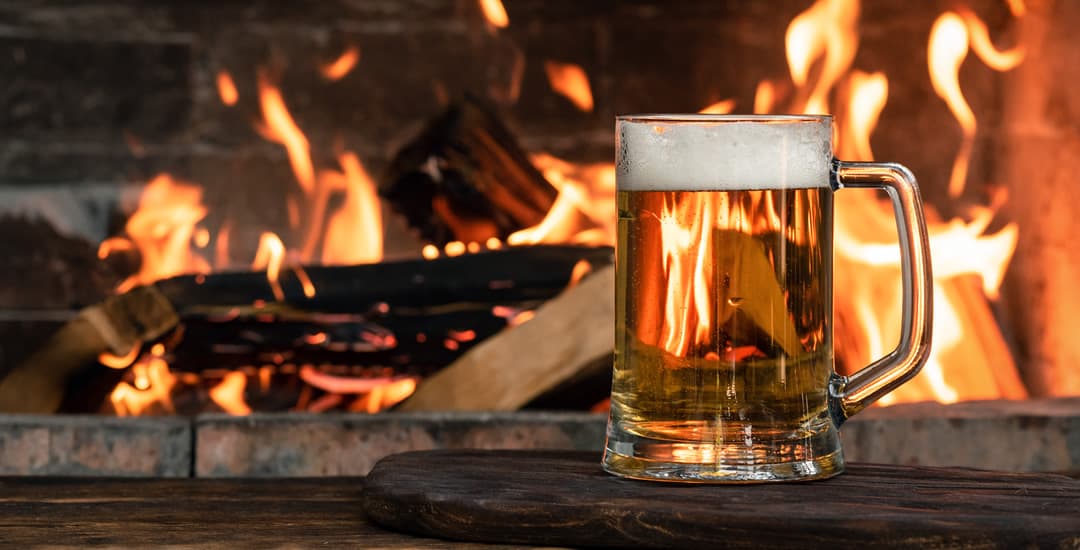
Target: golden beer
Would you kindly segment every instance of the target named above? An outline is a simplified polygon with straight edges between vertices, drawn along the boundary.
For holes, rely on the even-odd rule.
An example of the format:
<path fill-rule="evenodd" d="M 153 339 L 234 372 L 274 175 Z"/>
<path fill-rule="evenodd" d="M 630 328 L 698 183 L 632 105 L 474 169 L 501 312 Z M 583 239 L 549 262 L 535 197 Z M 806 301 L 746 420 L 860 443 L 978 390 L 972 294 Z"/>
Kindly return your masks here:
<path fill-rule="evenodd" d="M 641 115 L 616 119 L 616 181 L 618 214 L 615 347 L 611 407 L 602 467 L 611 473 L 630 478 L 696 482 L 748 482 L 802 480 L 828 477 L 844 471 L 838 428 L 845 420 L 916 374 L 928 357 L 932 301 L 929 251 L 917 184 L 908 170 L 898 164 L 842 162 L 832 158 L 832 119 L 825 116 Z M 900 341 L 894 351 L 849 377 L 834 373 L 832 322 L 833 192 L 842 187 L 885 189 L 894 205 L 900 237 L 904 303 Z"/>
<path fill-rule="evenodd" d="M 775 190 L 687 191 L 618 191 L 617 304 L 616 350 L 610 421 L 625 428 L 607 441 L 613 465 L 632 477 L 637 470 L 643 475 L 658 463 L 700 464 L 700 476 L 738 474 L 740 464 L 750 467 L 766 462 L 798 463 L 828 456 L 837 446 L 828 413 L 827 388 L 833 365 L 831 320 L 831 247 L 832 191 L 827 188 Z M 714 467 L 722 457 L 725 469 Z"/>

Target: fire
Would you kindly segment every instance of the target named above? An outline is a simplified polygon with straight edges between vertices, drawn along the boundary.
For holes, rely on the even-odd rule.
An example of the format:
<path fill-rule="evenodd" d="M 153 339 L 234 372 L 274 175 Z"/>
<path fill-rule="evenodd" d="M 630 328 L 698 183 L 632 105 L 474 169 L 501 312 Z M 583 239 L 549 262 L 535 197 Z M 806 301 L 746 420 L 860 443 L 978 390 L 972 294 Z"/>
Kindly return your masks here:
<path fill-rule="evenodd" d="M 167 363 L 159 357 L 152 356 L 133 365 L 134 386 L 121 381 L 110 395 L 110 401 L 118 416 L 130 416 L 144 414 L 154 405 L 160 406 L 168 412 L 174 412 L 170 393 L 177 380 L 170 372 Z"/>
<path fill-rule="evenodd" d="M 338 167 L 316 170 L 307 138 L 290 114 L 281 91 L 272 83 L 266 70 L 259 70 L 257 82 L 263 120 L 254 127 L 264 138 L 284 146 L 301 193 L 284 199 L 291 225 L 302 235 L 300 246 L 291 249 L 277 233 L 265 230 L 260 236 L 252 268 L 264 271 L 276 301 L 286 299 L 280 280 L 283 270 L 290 270 L 299 282 L 306 297 L 315 297 L 317 290 L 299 262 L 319 261 L 323 264 L 351 264 L 381 261 L 383 246 L 381 206 L 374 182 L 355 153 L 343 150 L 336 155 Z M 104 240 L 97 251 L 102 260 L 113 254 L 139 254 L 140 269 L 117 287 L 120 292 L 164 278 L 184 274 L 206 274 L 215 269 L 233 268 L 230 241 L 233 233 L 231 220 L 225 220 L 216 233 L 200 224 L 208 215 L 200 186 L 162 173 L 145 186 L 137 208 L 125 226 L 125 235 Z M 136 386 L 121 383 L 111 396 L 116 409 L 124 414 L 137 414 L 149 410 L 154 402 L 160 402 L 165 410 L 171 410 L 168 393 L 174 385 L 160 354 L 140 360 L 131 366 Z M 249 410 L 243 402 L 244 379 L 229 375 L 212 393 L 223 408 L 237 415 Z M 329 78 L 349 72 L 359 56 L 359 48 L 348 48 L 334 64 L 323 67 Z M 224 104 L 233 105 L 238 97 L 232 77 L 222 70 L 217 77 L 218 92 Z M 115 369 L 128 368 L 138 356 L 138 348 L 123 358 L 103 353 L 100 362 Z M 213 262 L 208 261 L 203 252 L 212 256 Z"/>
<path fill-rule="evenodd" d="M 548 60 L 543 64 L 552 90 L 568 99 L 580 110 L 586 112 L 591 112 L 594 107 L 593 97 L 587 75 L 579 65 Z"/>
<path fill-rule="evenodd" d="M 559 192 L 555 202 L 543 220 L 535 226 L 518 231 L 506 238 L 509 245 L 520 245 L 544 243 L 613 244 L 615 240 L 615 173 L 613 164 L 603 163 L 576 165 L 546 154 L 537 154 L 532 156 L 532 162 Z"/>
<path fill-rule="evenodd" d="M 329 218 L 322 255 L 322 263 L 327 264 L 345 264 L 372 263 L 381 261 L 383 250 L 382 217 L 375 184 L 355 154 L 347 152 L 340 155 L 339 160 L 344 176 L 338 180 L 345 195 L 344 204 Z"/>
<path fill-rule="evenodd" d="M 252 265 L 252 270 L 265 270 L 268 282 L 277 301 L 285 301 L 284 293 L 280 283 L 280 273 L 285 254 L 285 248 L 279 237 L 273 233 L 265 232 L 261 235 L 258 249 Z"/>
<path fill-rule="evenodd" d="M 252 267 L 264 271 L 276 300 L 284 300 L 281 271 L 292 270 L 308 297 L 317 292 L 300 263 L 347 264 L 377 262 L 383 258 L 382 211 L 374 182 L 357 155 L 340 146 L 331 154 L 313 154 L 311 143 L 288 109 L 285 98 L 267 70 L 259 70 L 256 81 L 261 115 L 256 131 L 285 150 L 299 190 L 283 200 L 290 222 L 289 231 L 262 232 Z M 1001 339 L 979 329 L 987 298 L 994 300 L 1017 241 L 1017 226 L 1010 223 L 990 234 L 997 206 L 972 207 L 963 219 L 933 220 L 930 229 L 936 276 L 934 354 L 922 375 L 887 398 L 893 402 L 932 399 L 943 401 L 989 397 L 1023 397 L 1023 388 L 1016 379 Z M 852 68 L 859 43 L 857 0 L 819 0 L 791 21 L 784 36 L 789 75 L 756 83 L 753 112 L 837 113 L 837 155 L 850 160 L 872 160 L 871 135 L 888 100 L 890 83 L 885 73 Z M 885 354 L 897 338 L 900 313 L 898 250 L 890 205 L 869 195 L 846 191 L 837 195 L 835 247 L 838 313 L 856 346 L 847 350 L 837 347 L 845 364 L 855 368 Z M 237 257 L 230 240 L 243 233 L 228 219 L 217 229 L 203 225 L 208 213 L 200 187 L 162 174 L 148 183 L 122 237 L 107 239 L 99 247 L 99 256 L 139 253 L 142 261 L 139 271 L 121 284 L 120 290 L 182 273 L 206 273 L 251 259 Z M 515 245 L 544 243 L 611 244 L 615 241 L 615 171 L 611 163 L 570 163 L 541 152 L 530 159 L 559 193 L 552 207 L 540 224 L 511 234 L 505 241 L 482 237 L 422 248 L 422 257 L 432 259 Z M 1008 70 L 1023 61 L 1023 45 L 1004 50 L 994 47 L 985 24 L 967 9 L 943 12 L 931 29 L 928 62 L 934 90 L 946 103 L 963 130 L 949 184 L 950 196 L 962 194 L 977 126 L 975 114 L 965 100 L 957 75 L 970 50 L 994 70 Z M 697 320 L 697 334 L 664 329 L 657 337 L 670 352 L 684 352 L 709 331 L 707 266 L 680 261 L 693 234 L 665 223 L 661 254 L 667 282 L 664 316 Z M 341 405 L 355 411 L 379 411 L 410 395 L 417 380 L 386 377 L 363 379 L 334 376 L 305 365 L 296 371 L 309 392 L 297 409 L 317 411 Z M 137 349 L 128 357 L 103 356 L 101 361 L 115 368 L 132 368 L 132 383 L 121 383 L 110 398 L 119 414 L 140 414 L 157 402 L 171 410 L 168 392 L 175 382 L 160 353 L 137 358 Z M 587 73 L 578 65 L 547 60 L 543 65 L 552 90 L 586 113 L 595 107 Z M 227 374 L 210 394 L 219 407 L 235 415 L 251 412 L 244 400 L 246 375 L 236 372 Z M 338 58 L 317 68 L 328 81 L 338 80 L 356 69 L 361 49 L 349 45 Z M 663 210 L 661 216 L 701 220 L 727 214 L 718 205 L 705 201 L 690 211 Z M 501 0 L 478 0 L 482 13 L 492 28 L 505 28 L 510 21 Z M 240 98 L 230 73 L 217 74 L 217 91 L 224 105 L 234 105 Z M 491 312 L 514 326 L 528 321 L 534 312 L 499 306 Z M 707 113 L 730 113 L 737 107 L 735 99 L 723 99 L 701 109 Z M 464 331 L 432 340 L 457 346 L 468 333 Z M 970 359 L 981 353 L 1006 364 L 1001 368 Z M 704 223 L 692 228 L 707 246 L 712 238 Z M 1021 0 L 1008 1 L 1013 14 L 1019 18 L 1026 10 Z M 575 267 L 572 283 L 588 272 L 585 265 Z M 326 333 L 311 334 L 309 342 L 326 341 Z M 315 159 L 336 159 L 336 165 L 326 166 Z M 312 387 L 327 393 L 313 400 Z M 971 277 L 982 283 L 972 293 Z M 745 212 L 726 212 L 750 220 Z"/>
<path fill-rule="evenodd" d="M 700 110 L 699 113 L 706 114 L 729 114 L 734 110 L 736 103 L 734 99 L 727 99 L 718 101 Z"/>
<path fill-rule="evenodd" d="M 497 28 L 506 28 L 509 24 L 509 18 L 501 0 L 479 0 L 480 7 L 487 21 L 493 26 Z"/>
<path fill-rule="evenodd" d="M 166 174 L 161 174 L 149 182 L 144 189 L 137 209 L 127 222 L 125 229 L 128 237 L 105 240 L 99 248 L 99 257 L 104 258 L 116 250 L 137 248 L 141 256 L 141 269 L 119 285 L 118 290 L 122 292 L 137 286 L 184 273 L 207 273 L 210 269 L 210 264 L 193 250 L 193 237 L 196 232 L 196 226 L 208 213 L 202 202 L 202 189 L 197 185 L 176 180 Z"/>
<path fill-rule="evenodd" d="M 218 72 L 216 80 L 219 96 L 223 104 L 229 106 L 233 106 L 238 102 L 239 94 L 235 84 L 230 74 L 223 70 Z"/>
<path fill-rule="evenodd" d="M 829 112 L 828 93 L 853 62 L 858 43 L 857 23 L 860 7 L 858 0 L 820 0 L 792 20 L 786 32 L 785 41 L 788 54 L 788 62 L 792 80 L 802 93 L 799 98 L 801 105 L 795 106 L 804 113 L 825 114 Z M 821 72 L 815 82 L 809 82 L 811 69 L 817 61 L 822 62 Z"/>
<path fill-rule="evenodd" d="M 972 310 L 992 319 L 983 300 L 995 298 L 1017 241 L 1017 225 L 1009 224 L 992 235 L 986 233 L 995 212 L 993 208 L 973 208 L 969 220 L 938 221 L 928 211 L 935 280 L 934 350 L 921 375 L 882 400 L 882 404 L 930 399 L 946 402 L 969 399 L 1025 396 L 1009 358 L 994 357 L 996 349 L 972 350 L 971 333 L 979 329 Z M 839 82 L 837 156 L 853 160 L 873 160 L 870 136 L 887 101 L 889 85 L 886 75 L 850 69 L 858 39 L 851 14 L 858 14 L 857 4 L 822 0 L 792 21 L 788 31 L 787 52 L 795 91 L 793 103 L 805 112 L 828 112 L 829 93 Z M 838 351 L 854 369 L 888 352 L 886 343 L 898 341 L 901 295 L 894 282 L 899 278 L 899 251 L 890 206 L 866 194 L 847 192 L 837 194 L 835 246 L 836 270 L 838 313 L 849 312 L 861 345 Z M 949 195 L 956 196 L 962 191 L 976 129 L 976 118 L 964 99 L 958 79 L 959 67 L 966 55 L 970 41 L 983 40 L 980 50 L 987 50 L 986 26 L 972 14 L 945 13 L 937 19 L 931 31 L 928 63 L 935 91 L 946 101 L 963 129 L 963 139 L 949 184 Z M 979 54 L 995 68 L 1003 71 L 1019 62 L 1023 50 L 1000 52 L 989 47 L 995 54 Z M 963 276 L 978 276 L 985 296 L 973 296 L 964 291 Z M 758 108 L 774 102 L 773 85 L 758 88 L 758 98 L 767 93 Z M 810 66 L 824 64 L 815 82 L 810 81 Z M 976 352 L 991 355 L 991 361 L 978 361 Z"/>
<path fill-rule="evenodd" d="M 928 52 L 928 65 L 934 90 L 947 104 L 961 127 L 963 136 L 958 154 L 955 159 L 949 184 L 948 191 L 950 197 L 958 197 L 963 193 L 977 128 L 977 121 L 960 88 L 959 79 L 960 67 L 967 55 L 969 46 L 973 48 L 978 56 L 990 67 L 999 71 L 1006 71 L 1018 65 L 1024 57 L 1024 51 L 1021 46 L 1008 51 L 999 51 L 992 44 L 985 24 L 968 10 L 963 10 L 963 15 L 951 11 L 943 13 L 935 22 L 931 30 Z"/>
<path fill-rule="evenodd" d="M 959 152 L 955 159 L 948 189 L 950 197 L 957 197 L 962 193 L 966 179 L 976 131 L 976 120 L 974 114 L 963 96 L 959 83 L 959 72 L 960 66 L 967 54 L 969 42 L 967 28 L 960 16 L 952 12 L 947 12 L 938 18 L 931 31 L 928 65 L 934 90 L 948 105 L 951 111 L 961 126 L 963 135 Z"/>
<path fill-rule="evenodd" d="M 260 103 L 265 124 L 261 131 L 266 139 L 280 144 L 286 148 L 290 162 L 302 190 L 309 195 L 315 190 L 315 172 L 311 157 L 310 146 L 307 138 L 297 125 L 288 110 L 279 89 L 272 84 L 265 70 L 260 70 L 257 79 Z"/>
<path fill-rule="evenodd" d="M 350 45 L 343 51 L 339 57 L 332 61 L 325 64 L 321 65 L 319 69 L 324 78 L 330 81 L 336 81 L 341 79 L 354 69 L 360 57 L 360 51 L 358 47 Z"/>
<path fill-rule="evenodd" d="M 237 370 L 226 374 L 220 383 L 208 392 L 211 400 L 227 413 L 233 415 L 247 415 L 251 413 L 251 409 L 246 403 L 243 396 L 247 383 L 247 376 Z"/>

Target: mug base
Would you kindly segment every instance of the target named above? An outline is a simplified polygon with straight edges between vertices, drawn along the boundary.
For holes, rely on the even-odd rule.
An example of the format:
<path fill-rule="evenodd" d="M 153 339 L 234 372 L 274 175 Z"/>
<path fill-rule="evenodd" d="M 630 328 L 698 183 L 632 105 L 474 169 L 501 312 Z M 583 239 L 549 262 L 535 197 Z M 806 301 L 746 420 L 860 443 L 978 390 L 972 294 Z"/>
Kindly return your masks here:
<path fill-rule="evenodd" d="M 695 464 L 660 462 L 606 454 L 602 465 L 604 470 L 613 475 L 630 479 L 653 481 L 685 483 L 738 484 L 811 481 L 829 478 L 844 472 L 844 463 L 841 451 L 837 451 L 832 454 L 814 459 L 795 462 L 752 466 L 718 466 L 714 464 Z"/>
<path fill-rule="evenodd" d="M 757 441 L 750 445 L 657 440 L 623 433 L 613 437 L 609 435 L 602 462 L 605 471 L 621 477 L 644 480 L 689 483 L 754 483 L 808 481 L 828 478 L 844 472 L 844 461 L 837 428 L 830 426 L 810 436 L 794 441 Z"/>

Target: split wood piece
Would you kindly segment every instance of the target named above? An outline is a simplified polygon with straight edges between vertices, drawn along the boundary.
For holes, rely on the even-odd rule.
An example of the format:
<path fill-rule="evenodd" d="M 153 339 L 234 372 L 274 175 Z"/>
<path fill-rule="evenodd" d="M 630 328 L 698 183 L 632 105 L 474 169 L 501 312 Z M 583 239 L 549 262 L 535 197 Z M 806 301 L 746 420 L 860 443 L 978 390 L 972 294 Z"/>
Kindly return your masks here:
<path fill-rule="evenodd" d="M 111 297 L 101 303 L 82 310 L 75 319 L 64 325 L 48 342 L 0 380 L 0 411 L 11 413 L 51 413 L 59 410 L 69 388 L 76 387 L 88 393 L 108 392 L 110 388 L 86 388 L 96 376 L 88 376 L 88 372 L 107 374 L 106 370 L 98 365 L 98 355 L 107 352 L 121 357 L 136 351 L 140 343 L 157 339 L 175 328 L 180 321 L 170 303 L 153 287 L 139 287 L 127 293 Z"/>
<path fill-rule="evenodd" d="M 712 486 L 634 481 L 610 476 L 600 469 L 600 455 L 596 452 L 455 450 L 411 452 L 387 457 L 377 464 L 366 479 L 362 500 L 368 518 L 388 528 L 412 534 L 475 542 L 531 544 L 549 546 L 641 548 L 793 548 L 844 547 L 899 548 L 953 547 L 972 548 L 1074 547 L 1080 521 L 1080 480 L 1049 474 L 1020 474 L 963 469 L 849 464 L 845 473 L 828 480 L 802 483 Z"/>
<path fill-rule="evenodd" d="M 539 224 L 550 209 L 558 193 L 533 165 L 514 137 L 489 107 L 473 97 L 467 96 L 430 122 L 422 133 L 400 150 L 392 162 L 381 193 L 396 212 L 404 216 L 410 226 L 418 230 L 424 240 L 441 245 L 453 240 L 482 243 L 492 236 L 504 240 L 513 232 Z"/>
<path fill-rule="evenodd" d="M 589 276 L 537 310 L 535 317 L 521 325 L 505 331 L 479 344 L 454 363 L 422 382 L 415 393 L 397 409 L 405 411 L 455 410 L 516 410 L 562 385 L 591 376 L 610 376 L 614 335 L 614 267 L 609 266 Z"/>

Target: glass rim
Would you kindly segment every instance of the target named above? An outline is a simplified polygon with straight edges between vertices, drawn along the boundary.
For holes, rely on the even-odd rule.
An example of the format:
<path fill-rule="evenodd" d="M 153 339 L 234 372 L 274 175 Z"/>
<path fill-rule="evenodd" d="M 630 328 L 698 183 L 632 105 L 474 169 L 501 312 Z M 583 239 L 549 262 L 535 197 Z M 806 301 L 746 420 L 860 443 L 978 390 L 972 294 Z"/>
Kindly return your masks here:
<path fill-rule="evenodd" d="M 663 124 L 673 124 L 684 123 L 693 124 L 750 122 L 768 124 L 811 123 L 832 122 L 832 115 L 787 114 L 774 115 L 752 114 L 712 114 L 692 113 L 680 114 L 658 113 L 644 113 L 642 114 L 634 114 L 618 115 L 614 118 L 619 122 Z"/>

